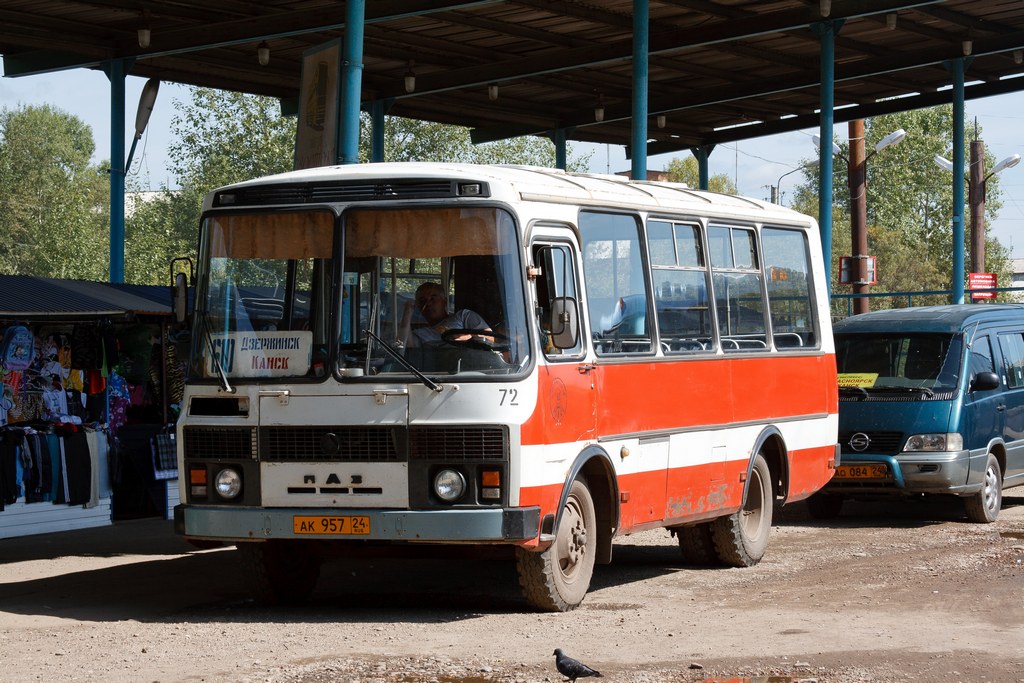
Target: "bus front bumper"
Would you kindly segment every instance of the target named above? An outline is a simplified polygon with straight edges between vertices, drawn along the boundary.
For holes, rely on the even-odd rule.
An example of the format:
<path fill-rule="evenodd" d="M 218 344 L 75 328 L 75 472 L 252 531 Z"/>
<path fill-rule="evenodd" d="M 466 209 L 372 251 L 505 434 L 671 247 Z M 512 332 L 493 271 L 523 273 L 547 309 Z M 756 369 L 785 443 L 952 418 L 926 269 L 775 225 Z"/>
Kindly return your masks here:
<path fill-rule="evenodd" d="M 446 543 L 506 543 L 527 541 L 538 537 L 540 522 L 540 508 L 421 510 L 346 509 L 328 508 L 248 508 L 217 506 L 177 505 L 174 510 L 174 529 L 177 534 L 194 539 L 225 541 L 248 541 L 278 539 L 294 539 L 396 541 Z"/>

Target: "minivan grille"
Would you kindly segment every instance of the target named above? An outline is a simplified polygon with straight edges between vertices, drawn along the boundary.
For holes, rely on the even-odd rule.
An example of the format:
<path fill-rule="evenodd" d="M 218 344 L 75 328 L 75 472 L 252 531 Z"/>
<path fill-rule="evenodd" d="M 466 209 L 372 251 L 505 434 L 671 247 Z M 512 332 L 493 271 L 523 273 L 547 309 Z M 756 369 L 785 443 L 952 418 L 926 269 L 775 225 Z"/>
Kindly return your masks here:
<path fill-rule="evenodd" d="M 854 456 L 861 452 L 894 455 L 901 451 L 905 442 L 905 438 L 902 432 L 851 432 L 840 434 L 839 439 L 841 446 L 842 454 Z M 868 446 L 861 451 L 854 450 L 850 445 L 851 437 L 855 434 L 864 434 L 869 440 Z"/>

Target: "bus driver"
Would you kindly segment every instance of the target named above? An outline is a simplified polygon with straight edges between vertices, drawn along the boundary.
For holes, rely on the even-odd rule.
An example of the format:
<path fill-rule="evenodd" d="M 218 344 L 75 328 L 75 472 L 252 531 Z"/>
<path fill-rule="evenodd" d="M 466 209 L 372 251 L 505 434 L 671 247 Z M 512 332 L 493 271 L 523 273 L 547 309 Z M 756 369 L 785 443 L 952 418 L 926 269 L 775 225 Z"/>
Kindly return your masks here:
<path fill-rule="evenodd" d="M 444 341 L 442 335 L 448 330 L 490 331 L 490 327 L 480 315 L 469 309 L 461 309 L 449 315 L 447 309 L 447 298 L 440 284 L 433 282 L 426 282 L 419 286 L 415 295 L 415 301 L 411 300 L 406 303 L 399 326 L 398 340 L 409 347 L 436 345 Z M 412 309 L 414 305 L 418 308 L 427 322 L 427 326 L 411 331 Z M 474 335 L 464 334 L 452 337 L 452 341 L 461 342 L 469 339 Z"/>

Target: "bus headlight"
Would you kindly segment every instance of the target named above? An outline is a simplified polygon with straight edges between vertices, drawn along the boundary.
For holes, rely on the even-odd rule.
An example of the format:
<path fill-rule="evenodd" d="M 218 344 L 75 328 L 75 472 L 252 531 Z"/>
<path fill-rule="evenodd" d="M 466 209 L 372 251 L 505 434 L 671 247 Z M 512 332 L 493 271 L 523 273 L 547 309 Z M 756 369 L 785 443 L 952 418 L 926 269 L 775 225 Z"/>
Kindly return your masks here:
<path fill-rule="evenodd" d="M 216 476 L 214 482 L 214 486 L 217 493 L 221 498 L 229 500 L 237 497 L 241 491 L 242 487 L 242 478 L 240 473 L 236 470 L 232 468 L 226 468 L 219 471 Z"/>
<path fill-rule="evenodd" d="M 433 481 L 434 491 L 438 498 L 449 503 L 454 502 L 461 498 L 465 492 L 466 488 L 466 481 L 461 472 L 453 469 L 443 469 L 436 474 Z"/>
<path fill-rule="evenodd" d="M 904 452 L 947 452 L 963 450 L 963 439 L 961 433 L 933 433 L 931 434 L 919 434 L 909 437 L 904 448 Z"/>

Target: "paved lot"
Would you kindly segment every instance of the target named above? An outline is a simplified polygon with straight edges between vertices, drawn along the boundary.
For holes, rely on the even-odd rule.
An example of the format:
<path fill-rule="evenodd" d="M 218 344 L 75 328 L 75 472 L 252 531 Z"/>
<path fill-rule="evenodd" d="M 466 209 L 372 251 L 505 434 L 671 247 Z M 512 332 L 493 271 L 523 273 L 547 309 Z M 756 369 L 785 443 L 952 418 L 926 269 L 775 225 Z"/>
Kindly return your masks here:
<path fill-rule="evenodd" d="M 748 569 L 695 568 L 682 563 L 675 542 L 661 530 L 619 539 L 613 565 L 599 568 L 584 606 L 568 615 L 531 613 L 519 596 L 512 565 L 496 560 L 351 559 L 327 565 L 311 604 L 300 609 L 268 610 L 254 605 L 238 582 L 232 550 L 195 550 L 172 534 L 170 522 L 158 519 L 123 522 L 108 528 L 0 541 L 0 648 L 7 681 L 259 681 L 466 682 L 557 681 L 550 651 L 559 646 L 619 681 L 699 681 L 727 677 L 787 681 L 1024 681 L 1024 497 L 1008 498 L 995 525 L 968 524 L 958 504 L 853 505 L 845 516 L 828 525 L 810 520 L 800 504 L 784 509 L 763 563 Z"/>

